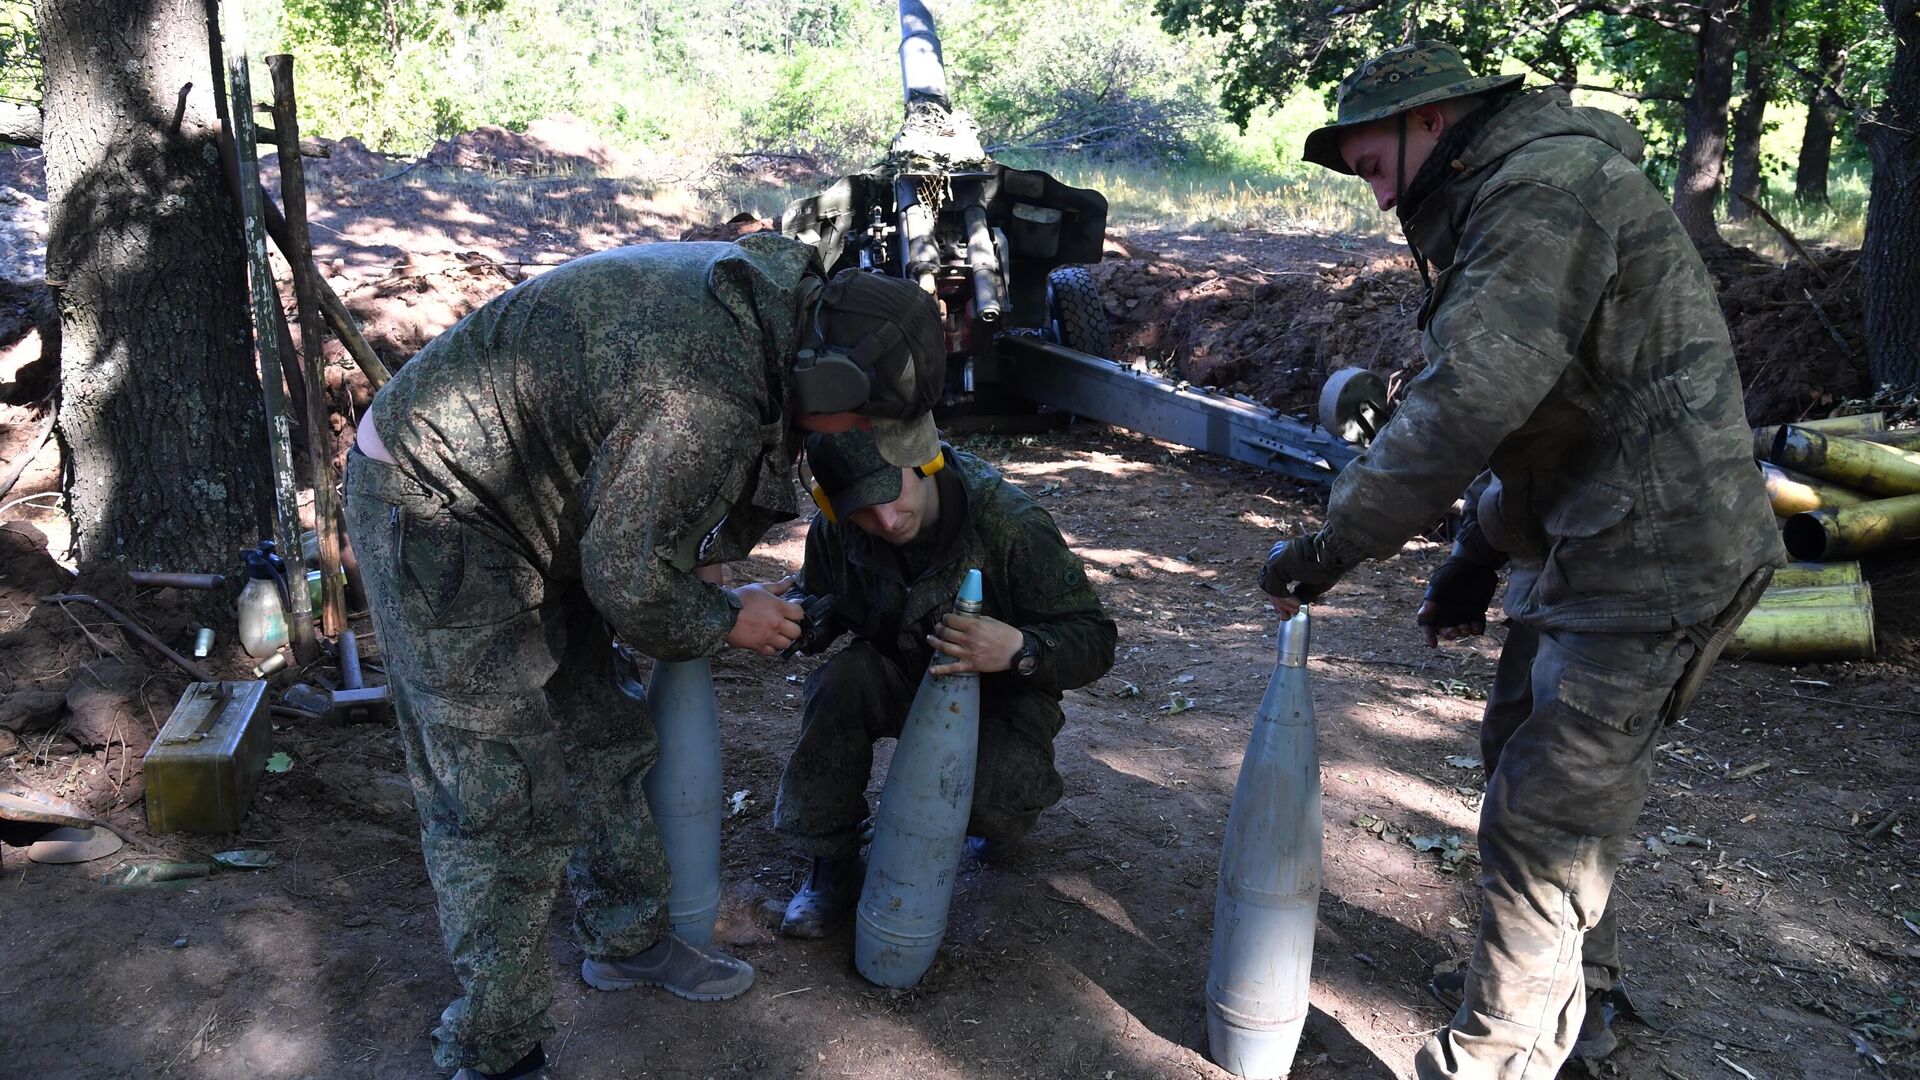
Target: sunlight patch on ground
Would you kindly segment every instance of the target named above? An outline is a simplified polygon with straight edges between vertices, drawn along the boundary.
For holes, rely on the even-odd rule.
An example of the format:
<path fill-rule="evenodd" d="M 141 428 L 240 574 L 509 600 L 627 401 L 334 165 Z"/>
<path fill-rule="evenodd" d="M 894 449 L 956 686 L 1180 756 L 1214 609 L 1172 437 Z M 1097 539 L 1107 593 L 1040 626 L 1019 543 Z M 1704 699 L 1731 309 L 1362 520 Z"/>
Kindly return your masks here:
<path fill-rule="evenodd" d="M 1169 556 L 1153 555 L 1134 549 L 1092 548 L 1078 548 L 1077 553 L 1085 561 L 1095 563 L 1105 567 L 1132 567 L 1145 566 L 1169 574 L 1196 574 L 1204 578 L 1216 576 L 1214 572 L 1204 570 Z"/>
<path fill-rule="evenodd" d="M 1045 880 L 1060 895 L 1078 902 L 1131 937 L 1151 945 L 1151 939 L 1135 923 L 1122 904 L 1111 895 L 1098 887 L 1083 873 L 1063 873 L 1046 876 Z"/>
<path fill-rule="evenodd" d="M 1147 463 L 1122 459 L 1114 455 L 1094 453 L 1084 457 L 1077 455 L 1065 460 L 1029 462 L 1008 462 L 996 466 L 1001 473 L 1010 477 L 1037 477 L 1069 469 L 1078 469 L 1115 477 L 1155 472 L 1157 467 Z"/>

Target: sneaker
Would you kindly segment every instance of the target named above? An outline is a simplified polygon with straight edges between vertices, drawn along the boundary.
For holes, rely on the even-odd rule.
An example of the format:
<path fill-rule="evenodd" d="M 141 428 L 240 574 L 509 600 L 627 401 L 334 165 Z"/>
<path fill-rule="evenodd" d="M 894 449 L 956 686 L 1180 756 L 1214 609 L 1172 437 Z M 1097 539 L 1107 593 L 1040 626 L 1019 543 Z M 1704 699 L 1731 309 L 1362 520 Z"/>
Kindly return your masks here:
<path fill-rule="evenodd" d="M 716 950 L 699 948 L 668 932 L 650 949 L 625 959 L 601 961 L 589 958 L 582 963 L 582 978 L 590 985 L 602 991 L 621 991 L 643 986 L 658 987 L 679 997 L 698 1002 L 724 1001 L 740 996 L 754 983 L 755 973 L 750 965 Z"/>
<path fill-rule="evenodd" d="M 1586 999 L 1586 1008 L 1579 1034 L 1570 1055 L 1579 1060 L 1598 1061 L 1610 1056 L 1617 1047 L 1617 1038 L 1610 1028 L 1616 1009 L 1615 1003 L 1617 991 L 1589 992 Z M 1464 1001 L 1465 969 L 1434 974 L 1430 981 L 1429 990 L 1438 1002 L 1451 1012 L 1457 1012 Z"/>
<path fill-rule="evenodd" d="M 966 851 L 980 862 L 991 865 L 1002 863 L 1012 858 L 1020 849 L 1020 840 L 969 836 L 966 841 Z"/>
<path fill-rule="evenodd" d="M 836 859 L 816 858 L 808 879 L 788 903 L 779 930 L 785 936 L 816 939 L 828 936 L 852 916 L 864 886 L 866 864 L 855 856 Z"/>

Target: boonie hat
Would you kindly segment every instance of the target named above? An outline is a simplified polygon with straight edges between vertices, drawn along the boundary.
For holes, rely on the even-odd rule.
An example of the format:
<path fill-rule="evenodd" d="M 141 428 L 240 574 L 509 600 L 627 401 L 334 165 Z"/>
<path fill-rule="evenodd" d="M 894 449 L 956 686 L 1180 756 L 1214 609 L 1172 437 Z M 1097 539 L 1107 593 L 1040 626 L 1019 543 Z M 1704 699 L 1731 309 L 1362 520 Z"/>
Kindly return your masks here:
<path fill-rule="evenodd" d="M 1354 174 L 1338 153 L 1342 130 L 1387 118 L 1416 107 L 1511 86 L 1523 81 L 1524 75 L 1473 76 L 1457 48 L 1445 42 L 1422 39 L 1390 50 L 1368 61 L 1341 82 L 1336 92 L 1337 116 L 1335 121 L 1308 134 L 1302 158 L 1341 174 Z"/>
<path fill-rule="evenodd" d="M 792 385 L 796 406 L 801 413 L 856 412 L 869 418 L 877 454 L 896 467 L 920 467 L 938 458 L 941 450 L 930 410 L 943 394 L 947 356 L 945 338 L 934 300 L 914 282 L 867 271 L 847 269 L 820 288 L 811 316 L 805 344 L 796 357 Z"/>

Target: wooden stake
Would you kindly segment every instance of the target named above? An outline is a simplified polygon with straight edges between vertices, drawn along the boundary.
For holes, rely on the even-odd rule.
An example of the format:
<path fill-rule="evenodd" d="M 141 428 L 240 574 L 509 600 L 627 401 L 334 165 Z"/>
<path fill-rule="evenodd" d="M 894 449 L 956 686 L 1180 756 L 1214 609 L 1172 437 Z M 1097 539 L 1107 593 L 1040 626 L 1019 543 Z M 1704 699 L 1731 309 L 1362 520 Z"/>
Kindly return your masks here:
<path fill-rule="evenodd" d="M 318 287 L 322 313 L 330 328 L 365 374 L 372 389 L 377 391 L 390 377 L 390 372 L 368 343 L 342 301 L 315 265 L 312 269 Z M 262 190 L 260 195 L 266 231 L 284 256 L 291 246 L 286 221 L 279 208 Z M 245 202 L 239 183 L 233 135 L 223 120 L 219 138 L 224 167 L 228 170 L 229 185 L 236 200 Z"/>
<path fill-rule="evenodd" d="M 1795 236 L 1757 201 L 1744 192 L 1739 192 L 1738 197 L 1752 209 L 1788 243 L 1792 249 L 1818 278 L 1825 284 L 1831 285 L 1831 279 L 1812 259 Z"/>
<path fill-rule="evenodd" d="M 225 35 L 236 168 L 244 221 L 244 239 L 249 261 L 255 324 L 255 343 L 259 356 L 271 465 L 276 497 L 276 516 L 279 552 L 289 571 L 289 630 L 296 658 L 303 664 L 317 659 L 321 652 L 314 633 L 311 605 L 306 586 L 287 407 L 282 382 L 279 342 L 271 327 L 282 317 L 266 247 L 264 194 L 259 183 L 248 56 L 244 47 L 245 35 L 240 5 L 228 5 L 222 14 L 231 13 Z"/>
<path fill-rule="evenodd" d="M 293 77 L 293 57 L 285 53 L 265 57 L 274 90 L 273 115 L 278 139 L 283 204 L 292 250 L 286 253 L 294 280 L 303 360 L 309 454 L 312 462 L 318 562 L 322 573 L 322 633 L 334 638 L 347 628 L 344 597 L 340 579 L 340 548 L 335 507 L 335 477 L 324 377 L 325 356 L 322 348 L 316 270 L 312 257 Z"/>

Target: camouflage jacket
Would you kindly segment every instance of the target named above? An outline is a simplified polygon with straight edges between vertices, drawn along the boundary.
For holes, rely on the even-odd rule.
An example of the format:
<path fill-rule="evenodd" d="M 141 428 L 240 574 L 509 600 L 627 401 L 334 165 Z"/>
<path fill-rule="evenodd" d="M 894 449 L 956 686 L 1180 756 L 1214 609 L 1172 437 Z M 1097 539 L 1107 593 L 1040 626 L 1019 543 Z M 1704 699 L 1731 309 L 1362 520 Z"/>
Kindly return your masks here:
<path fill-rule="evenodd" d="M 1112 667 L 1117 633 L 1085 574 L 1081 560 L 1067 546 L 1050 515 L 1035 500 L 978 457 L 946 448 L 948 466 L 961 480 L 959 505 L 943 502 L 940 515 L 961 514 L 965 521 L 916 581 L 905 581 L 891 545 L 847 523 L 835 524 L 817 514 L 810 523 L 799 589 L 809 596 L 833 596 L 832 615 L 809 649 L 822 652 L 841 634 L 849 631 L 895 661 L 910 678 L 918 678 L 933 654 L 925 639 L 949 610 L 969 567 L 982 570 L 985 595 L 983 614 L 1031 632 L 1040 642 L 1039 665 L 1033 674 L 995 673 L 983 676 L 983 693 L 1037 690 L 1058 698 L 1061 692 L 1091 683 Z"/>
<path fill-rule="evenodd" d="M 771 524 L 798 516 L 791 466 L 799 448 L 787 416 L 786 387 L 806 284 L 820 274 L 813 248 L 764 233 L 727 243 L 667 243 L 621 248 L 576 259 L 503 293 L 428 344 L 378 393 L 372 408 L 375 428 L 402 469 L 443 496 L 456 517 L 508 544 L 549 582 L 578 581 L 623 641 L 659 660 L 688 659 L 718 651 L 734 622 L 737 603 L 727 590 L 697 580 L 694 566 L 743 558 Z"/>
<path fill-rule="evenodd" d="M 1408 224 L 1408 238 L 1441 269 L 1419 317 L 1428 364 L 1372 447 L 1342 471 L 1334 486 L 1323 538 L 1330 556 L 1343 563 L 1388 556 L 1439 514 L 1486 467 L 1498 481 L 1478 502 L 1478 528 L 1492 545 L 1514 557 L 1505 606 L 1513 618 L 1547 628 L 1652 632 L 1691 625 L 1720 611 L 1749 572 L 1783 559 L 1780 539 L 1755 467 L 1731 345 L 1705 266 L 1662 196 L 1635 166 L 1643 141 L 1623 119 L 1601 110 L 1573 107 L 1562 90 L 1531 91 L 1499 112 L 1449 165 L 1454 175 L 1421 203 Z"/>

